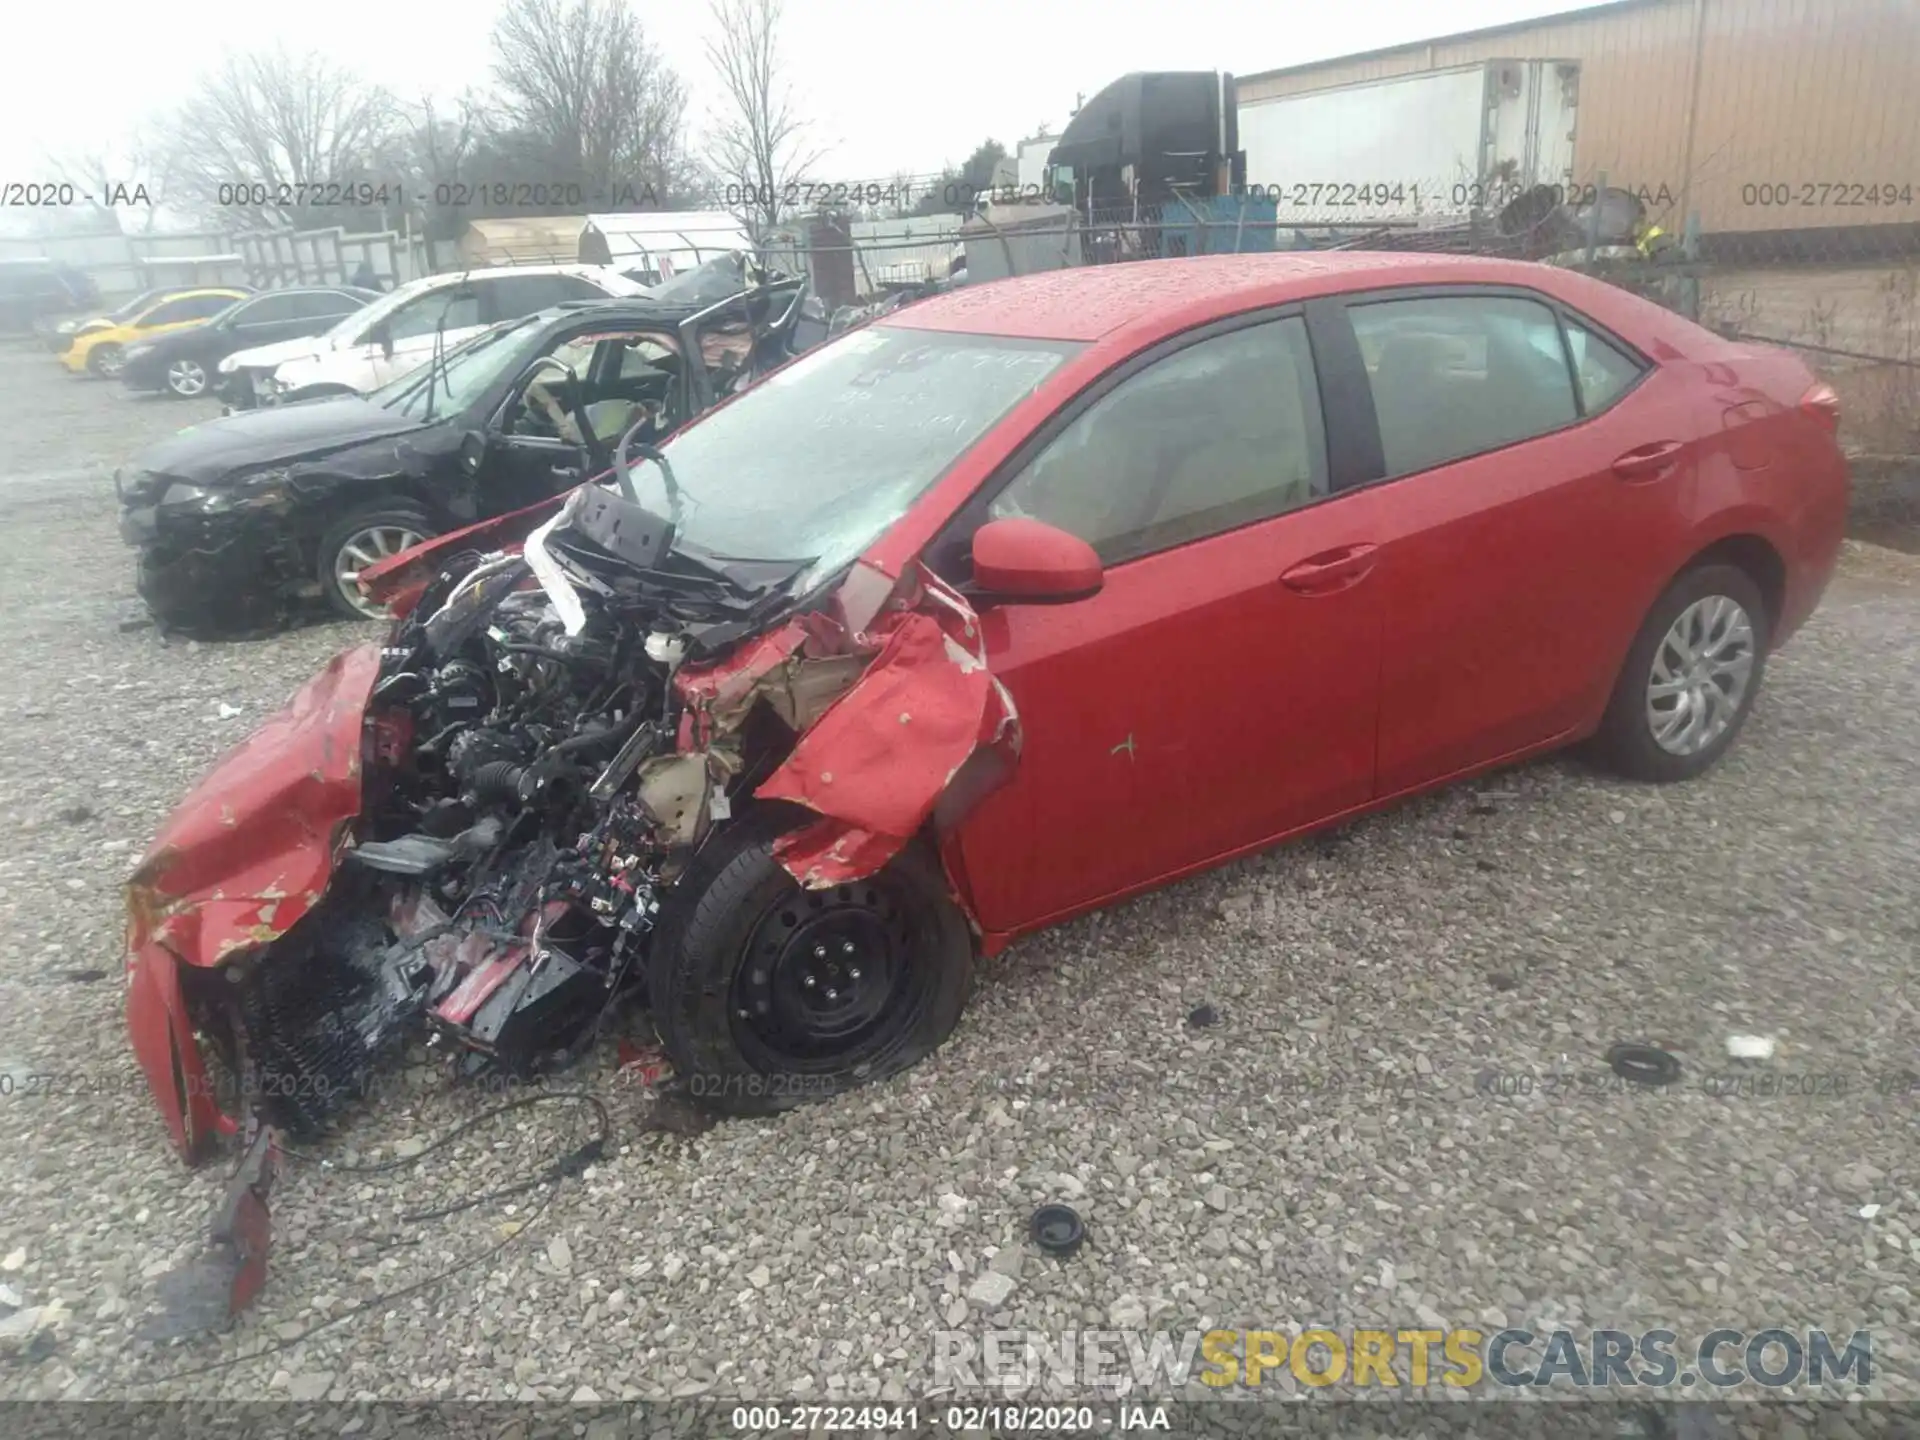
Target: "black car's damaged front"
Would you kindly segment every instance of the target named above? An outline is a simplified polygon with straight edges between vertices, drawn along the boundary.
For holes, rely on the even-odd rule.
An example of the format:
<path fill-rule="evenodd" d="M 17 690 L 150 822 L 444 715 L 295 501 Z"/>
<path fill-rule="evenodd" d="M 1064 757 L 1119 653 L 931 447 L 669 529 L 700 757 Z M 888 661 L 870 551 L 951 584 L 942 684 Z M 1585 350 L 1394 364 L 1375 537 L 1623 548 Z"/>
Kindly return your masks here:
<path fill-rule="evenodd" d="M 272 627 L 315 596 L 345 615 L 378 614 L 357 588 L 358 572 L 431 536 L 537 503 L 610 466 L 616 441 L 631 433 L 652 444 L 780 360 L 799 307 L 762 288 L 709 305 L 700 298 L 572 304 L 498 325 L 366 396 L 310 400 L 226 417 L 191 428 L 152 447 L 120 478 L 123 537 L 139 551 L 139 589 L 156 618 L 172 628 L 201 632 Z"/>
<path fill-rule="evenodd" d="M 284 622 L 296 607 L 326 594 L 331 570 L 326 542 L 348 517 L 394 515 L 394 530 L 417 539 L 481 518 L 474 475 L 460 464 L 460 446 L 474 416 L 519 365 L 540 327 L 533 317 L 501 326 L 449 352 L 426 371 L 409 375 L 367 396 L 325 398 L 211 420 L 157 443 L 117 475 L 123 540 L 136 550 L 138 592 L 160 623 L 193 633 L 270 628 Z"/>
<path fill-rule="evenodd" d="M 353 398 L 315 402 L 313 407 L 356 411 L 331 425 L 334 434 L 352 437 L 343 447 L 337 439 L 318 454 L 302 454 L 303 442 L 289 442 L 292 457 L 225 466 L 219 463 L 173 465 L 162 446 L 116 475 L 123 540 L 136 551 L 136 588 L 151 613 L 164 625 L 192 632 L 260 629 L 282 623 L 292 606 L 321 593 L 314 562 L 314 541 L 323 523 L 357 479 L 370 489 L 429 494 L 455 472 L 455 436 L 442 445 L 423 435 L 409 445 L 398 437 L 420 427 L 379 414 L 368 421 L 366 401 Z"/>

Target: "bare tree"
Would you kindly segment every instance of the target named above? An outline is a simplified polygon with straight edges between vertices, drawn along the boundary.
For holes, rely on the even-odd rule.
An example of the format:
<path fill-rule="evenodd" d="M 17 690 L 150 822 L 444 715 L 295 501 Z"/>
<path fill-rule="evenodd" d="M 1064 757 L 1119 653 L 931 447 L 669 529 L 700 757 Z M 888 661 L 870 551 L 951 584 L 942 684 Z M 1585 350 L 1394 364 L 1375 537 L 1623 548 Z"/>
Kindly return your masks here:
<path fill-rule="evenodd" d="M 228 56 L 160 129 L 158 149 L 166 155 L 178 203 L 222 224 L 340 224 L 354 218 L 336 185 L 377 184 L 388 178 L 372 169 L 376 158 L 390 149 L 400 118 L 391 96 L 314 53 L 297 55 L 278 49 Z"/>
<path fill-rule="evenodd" d="M 430 247 L 437 241 L 457 239 L 467 217 L 445 189 L 467 177 L 469 165 L 483 144 L 486 131 L 483 101 L 469 92 L 446 104 L 426 94 L 412 110 L 400 169 L 406 174 L 412 207 L 424 221 L 424 236 Z"/>
<path fill-rule="evenodd" d="M 798 110 L 783 76 L 778 42 L 782 0 L 713 0 L 712 15 L 716 31 L 707 41 L 707 53 L 723 91 L 726 111 L 715 119 L 709 144 L 709 159 L 731 208 L 763 240 L 804 198 L 793 193 L 824 153 L 806 144 L 807 123 Z"/>
<path fill-rule="evenodd" d="M 66 227 L 71 232 L 114 230 L 130 234 L 151 233 L 172 188 L 173 157 L 165 147 L 151 147 L 149 135 L 142 133 L 124 142 L 44 152 L 43 169 L 74 188 L 84 199 L 74 207 L 75 221 Z"/>
<path fill-rule="evenodd" d="M 581 187 L 585 204 L 629 208 L 674 187 L 686 174 L 682 135 L 687 101 L 682 82 L 647 37 L 635 10 L 621 0 L 510 0 L 494 27 L 495 72 L 504 124 L 494 137 L 496 151 L 518 160 L 521 177 L 536 187 Z"/>

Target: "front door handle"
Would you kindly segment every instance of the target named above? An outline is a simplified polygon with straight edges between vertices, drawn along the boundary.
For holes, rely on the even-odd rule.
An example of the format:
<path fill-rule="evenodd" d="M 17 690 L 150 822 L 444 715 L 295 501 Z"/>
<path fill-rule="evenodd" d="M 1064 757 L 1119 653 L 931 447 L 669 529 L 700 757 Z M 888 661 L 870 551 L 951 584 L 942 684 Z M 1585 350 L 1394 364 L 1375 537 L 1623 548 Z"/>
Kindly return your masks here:
<path fill-rule="evenodd" d="M 1319 553 L 1283 572 L 1279 580 L 1288 588 L 1305 595 L 1324 595 L 1344 590 L 1364 579 L 1374 568 L 1377 545 L 1361 543 Z"/>
<path fill-rule="evenodd" d="M 1626 452 L 1613 462 L 1612 469 L 1617 476 L 1630 481 L 1655 479 L 1667 473 L 1675 464 L 1680 451 L 1684 448 L 1683 442 L 1670 440 L 1648 444 Z"/>

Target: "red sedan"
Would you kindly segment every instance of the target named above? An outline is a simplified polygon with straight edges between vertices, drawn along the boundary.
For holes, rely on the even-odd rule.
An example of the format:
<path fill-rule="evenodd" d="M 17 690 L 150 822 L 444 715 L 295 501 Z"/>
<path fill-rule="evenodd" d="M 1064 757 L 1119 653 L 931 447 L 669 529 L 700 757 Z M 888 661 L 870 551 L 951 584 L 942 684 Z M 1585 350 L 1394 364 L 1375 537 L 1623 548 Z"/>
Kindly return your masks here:
<path fill-rule="evenodd" d="M 1558 269 L 1478 259 L 1357 254 L 1204 258 L 1074 270 L 981 286 L 926 300 L 812 352 L 681 432 L 623 500 L 606 487 L 440 540 L 369 580 L 412 605 L 386 649 L 346 656 L 187 800 L 134 878 L 130 1013 L 135 1042 L 183 1153 L 224 1121 L 198 1081 L 192 1036 L 241 996 L 228 1065 L 318 1052 L 300 1036 L 243 1033 L 301 1010 L 352 1007 L 351 985 L 251 1004 L 249 986 L 320 964 L 348 918 L 369 928 L 350 965 L 384 976 L 386 1011 L 349 1018 L 366 1035 L 417 986 L 416 1014 L 482 1058 L 537 1051 L 628 976 L 639 976 L 665 1048 L 698 1097 L 729 1111 L 764 1111 L 896 1071 L 937 1047 L 959 1019 L 975 953 L 1167 881 L 1490 768 L 1581 741 L 1628 777 L 1673 782 L 1706 771 L 1737 737 L 1773 652 L 1812 612 L 1836 563 L 1848 498 L 1834 394 L 1789 353 L 1734 344 L 1622 290 Z M 509 600 L 490 630 L 466 613 L 492 586 Z M 241 984 L 205 983 L 240 960 Z M 554 999 L 580 973 L 580 1005 Z"/>

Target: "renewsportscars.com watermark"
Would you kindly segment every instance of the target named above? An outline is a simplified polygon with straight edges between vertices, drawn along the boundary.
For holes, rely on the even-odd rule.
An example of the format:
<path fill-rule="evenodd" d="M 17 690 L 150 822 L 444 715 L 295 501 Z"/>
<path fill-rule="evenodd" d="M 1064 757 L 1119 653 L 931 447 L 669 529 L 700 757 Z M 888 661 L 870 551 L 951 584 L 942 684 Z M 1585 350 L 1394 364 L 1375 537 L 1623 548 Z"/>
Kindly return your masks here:
<path fill-rule="evenodd" d="M 933 1332 L 933 1383 L 957 1394 L 1021 1395 L 1038 1391 L 1109 1396 L 1174 1392 L 1194 1383 L 1223 1394 L 1233 1390 L 1426 1389 L 1662 1389 L 1707 1394 L 1739 1388 L 1842 1387 L 1863 1394 L 1872 1384 L 1872 1335 L 1864 1330 L 1839 1337 L 1821 1329 L 1714 1330 L 1690 1341 L 1669 1330 L 1524 1330 L 1307 1328 L 1284 1330 L 1194 1330 L 1183 1332 L 1126 1330 Z"/>

